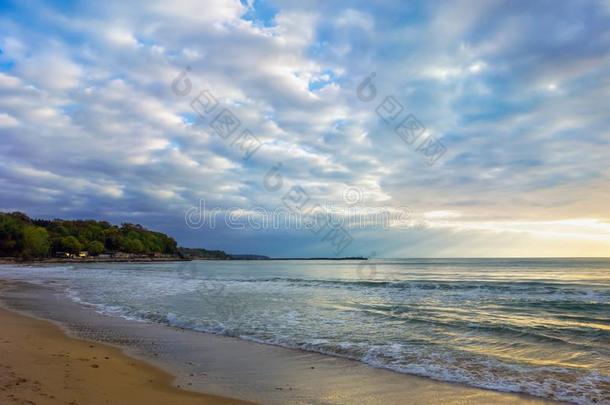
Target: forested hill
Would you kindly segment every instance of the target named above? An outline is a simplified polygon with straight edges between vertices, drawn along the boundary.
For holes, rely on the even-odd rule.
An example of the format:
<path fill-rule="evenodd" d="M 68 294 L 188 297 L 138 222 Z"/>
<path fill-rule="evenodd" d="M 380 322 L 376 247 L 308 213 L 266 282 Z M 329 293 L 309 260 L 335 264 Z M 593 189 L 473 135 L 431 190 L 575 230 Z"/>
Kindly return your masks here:
<path fill-rule="evenodd" d="M 104 252 L 111 253 L 121 252 L 142 255 L 178 255 L 177 242 L 168 235 L 146 229 L 140 225 L 125 223 L 119 227 L 104 221 L 86 220 L 46 220 L 32 219 L 23 213 L 15 212 L 13 213 L 0 213 L 0 257 L 12 257 L 26 259 L 54 257 L 59 253 L 78 254 L 85 251 L 90 255 L 95 256 Z"/>

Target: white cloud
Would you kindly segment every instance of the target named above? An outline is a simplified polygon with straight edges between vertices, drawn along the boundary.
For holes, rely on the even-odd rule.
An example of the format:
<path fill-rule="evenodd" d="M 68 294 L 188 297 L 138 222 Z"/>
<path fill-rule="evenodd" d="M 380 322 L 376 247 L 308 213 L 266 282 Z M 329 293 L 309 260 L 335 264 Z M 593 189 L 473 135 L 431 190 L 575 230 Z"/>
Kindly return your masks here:
<path fill-rule="evenodd" d="M 15 118 L 8 114 L 4 113 L 0 113 L 0 128 L 11 128 L 15 127 L 19 125 L 19 123 Z"/>
<path fill-rule="evenodd" d="M 17 70 L 22 79 L 40 88 L 47 89 L 51 91 L 62 90 L 68 90 L 77 86 L 83 71 L 80 66 L 64 56 L 59 54 L 48 52 L 40 54 L 37 53 L 22 60 L 17 66 Z"/>
<path fill-rule="evenodd" d="M 361 28 L 368 31 L 372 30 L 374 27 L 374 17 L 366 13 L 361 12 L 357 10 L 352 9 L 348 9 L 338 15 L 335 21 L 336 25 L 340 27 L 350 27 L 352 26 Z"/>
<path fill-rule="evenodd" d="M 138 45 L 138 42 L 131 32 L 128 31 L 128 30 L 117 27 L 109 27 L 104 33 L 104 37 L 111 43 L 121 46 L 125 46 L 129 47 L 134 48 Z"/>

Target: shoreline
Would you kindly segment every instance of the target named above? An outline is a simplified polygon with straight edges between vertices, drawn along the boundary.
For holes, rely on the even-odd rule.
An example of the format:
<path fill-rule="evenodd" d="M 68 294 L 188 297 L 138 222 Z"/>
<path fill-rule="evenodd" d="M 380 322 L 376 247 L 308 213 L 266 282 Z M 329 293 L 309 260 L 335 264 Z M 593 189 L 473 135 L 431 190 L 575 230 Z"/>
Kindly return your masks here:
<path fill-rule="evenodd" d="M 65 333 L 86 342 L 102 342 L 121 349 L 126 356 L 140 360 L 176 377 L 176 383 L 193 391 L 269 404 L 281 403 L 304 404 L 345 404 L 357 402 L 362 404 L 401 403 L 435 404 L 439 403 L 456 404 L 471 403 L 475 404 L 494 403 L 557 404 L 557 402 L 522 394 L 501 392 L 470 387 L 371 367 L 352 360 L 251 342 L 235 338 L 207 334 L 160 324 L 139 322 L 98 314 L 92 309 L 70 302 L 48 286 L 33 285 L 23 282 L 8 281 L 12 293 L 2 293 L 2 302 L 11 309 L 25 315 L 47 320 L 63 329 Z"/>
<path fill-rule="evenodd" d="M 12 258 L 0 258 L 0 264 L 23 265 L 33 265 L 56 264 L 68 263 L 72 264 L 87 263 L 138 263 L 161 262 L 184 262 L 192 261 L 192 259 L 180 258 L 145 258 L 140 258 L 93 258 L 83 258 L 79 259 L 61 258 L 52 258 L 40 260 L 20 260 Z"/>
<path fill-rule="evenodd" d="M 0 264 L 25 265 L 64 264 L 63 263 L 75 264 L 98 263 L 140 263 L 163 262 L 179 262 L 202 261 L 314 261 L 318 260 L 337 261 L 348 261 L 352 260 L 365 261 L 369 259 L 365 257 L 328 258 L 226 258 L 182 258 L 178 257 L 166 258 L 94 258 L 52 258 L 37 260 L 21 260 L 13 258 L 0 258 Z"/>
<path fill-rule="evenodd" d="M 129 357 L 118 348 L 100 343 L 93 343 L 67 336 L 61 328 L 49 321 L 41 320 L 1 306 L 0 311 L 0 322 L 2 326 L 0 337 L 0 403 L 10 402 L 40 404 L 84 404 L 99 405 L 108 403 L 193 404 L 245 405 L 249 403 L 243 401 L 185 390 L 173 385 L 174 376 L 143 361 Z"/>

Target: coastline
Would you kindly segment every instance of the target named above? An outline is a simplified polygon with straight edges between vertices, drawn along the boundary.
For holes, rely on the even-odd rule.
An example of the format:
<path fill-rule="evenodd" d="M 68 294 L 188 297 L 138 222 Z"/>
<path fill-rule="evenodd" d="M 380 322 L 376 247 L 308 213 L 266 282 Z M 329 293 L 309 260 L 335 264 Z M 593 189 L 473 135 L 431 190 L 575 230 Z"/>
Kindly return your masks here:
<path fill-rule="evenodd" d="M 192 259 L 176 257 L 166 258 L 143 257 L 135 258 L 92 258 L 52 258 L 37 260 L 19 260 L 12 258 L 0 258 L 0 265 L 4 264 L 19 265 L 33 265 L 56 264 L 68 263 L 72 264 L 87 263 L 133 263 L 164 262 L 173 262 L 192 261 Z"/>
<path fill-rule="evenodd" d="M 347 404 L 356 402 L 366 404 L 386 403 L 390 404 L 407 403 L 430 404 L 440 403 L 455 404 L 470 403 L 474 404 L 497 403 L 556 404 L 556 402 L 526 395 L 485 390 L 377 369 L 355 361 L 267 345 L 171 327 L 161 324 L 137 322 L 99 314 L 92 309 L 71 302 L 47 286 L 36 286 L 21 282 L 8 281 L 2 284 L 11 288 L 2 292 L 2 301 L 9 310 L 16 310 L 21 314 L 51 321 L 89 349 L 90 342 L 104 342 L 121 349 L 127 359 L 133 358 L 176 378 L 175 383 L 194 391 L 218 395 L 213 398 L 232 397 L 267 404 L 281 403 L 302 404 Z M 141 386 L 143 391 L 157 391 L 158 384 Z M 35 378 L 27 375 L 29 368 L 25 367 L 22 372 L 28 380 Z M 24 357 L 35 355 L 36 348 L 32 347 L 32 353 L 23 353 Z M 172 377 L 168 377 L 163 384 L 166 388 Z M 81 381 L 84 386 L 95 381 Z M 181 399 L 170 403 L 187 403 Z M 214 403 L 238 403 L 234 402 L 209 402 Z M 57 357 L 63 364 L 64 358 Z"/>
<path fill-rule="evenodd" d="M 0 321 L 2 328 L 0 339 L 0 403 L 61 404 L 89 404 L 94 405 L 112 403 L 186 404 L 204 404 L 241 405 L 247 402 L 184 390 L 172 385 L 173 376 L 145 362 L 126 356 L 120 349 L 99 343 L 94 344 L 67 336 L 58 326 L 0 307 Z"/>
<path fill-rule="evenodd" d="M 313 261 L 318 260 L 341 261 L 348 261 L 352 260 L 365 261 L 369 259 L 365 257 L 352 257 L 330 258 L 248 258 L 236 256 L 237 257 L 223 258 L 181 257 L 145 257 L 123 258 L 99 258 L 95 257 L 79 258 L 50 258 L 35 260 L 21 260 L 13 258 L 0 257 L 0 264 L 27 265 L 59 264 L 66 263 L 72 264 L 87 263 L 138 263 L 161 262 L 178 262 L 201 261 Z"/>

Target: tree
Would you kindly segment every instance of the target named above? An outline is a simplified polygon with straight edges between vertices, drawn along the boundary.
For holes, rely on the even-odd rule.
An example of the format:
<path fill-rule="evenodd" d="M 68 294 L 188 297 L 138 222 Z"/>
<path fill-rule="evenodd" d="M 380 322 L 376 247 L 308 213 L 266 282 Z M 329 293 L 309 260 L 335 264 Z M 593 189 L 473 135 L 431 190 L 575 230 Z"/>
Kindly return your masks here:
<path fill-rule="evenodd" d="M 91 241 L 93 242 L 89 242 L 87 246 L 87 250 L 90 255 L 96 256 L 103 252 L 104 252 L 105 249 L 104 244 L 98 241 Z"/>
<path fill-rule="evenodd" d="M 23 236 L 23 225 L 16 217 L 11 214 L 2 214 L 0 217 L 0 255 L 5 256 L 17 256 L 22 252 Z"/>
<path fill-rule="evenodd" d="M 122 236 L 120 230 L 116 227 L 112 227 L 104 230 L 105 244 L 106 248 L 110 250 L 117 250 L 120 248 L 122 241 Z"/>
<path fill-rule="evenodd" d="M 68 237 L 63 238 L 61 242 L 62 248 L 66 251 L 70 253 L 78 253 L 82 250 L 83 246 L 82 245 L 76 237 L 72 236 L 68 236 Z"/>
<path fill-rule="evenodd" d="M 130 253 L 145 254 L 161 253 L 174 255 L 178 253 L 176 240 L 165 234 L 149 230 L 141 225 L 125 223 L 120 226 L 113 225 L 107 222 L 91 220 L 33 219 L 22 213 L 17 212 L 7 213 L 0 212 L 0 257 L 42 257 L 60 252 L 78 253 L 86 248 L 93 255 L 106 251 L 121 251 Z"/>
<path fill-rule="evenodd" d="M 34 257 L 39 258 L 48 256 L 50 248 L 50 240 L 48 232 L 43 227 L 30 226 L 26 226 L 23 231 L 23 255 L 26 257 Z"/>
<path fill-rule="evenodd" d="M 122 250 L 128 253 L 137 253 L 137 254 L 146 252 L 145 251 L 145 247 L 139 239 L 131 238 L 125 238 L 123 241 L 123 245 L 121 250 Z"/>

